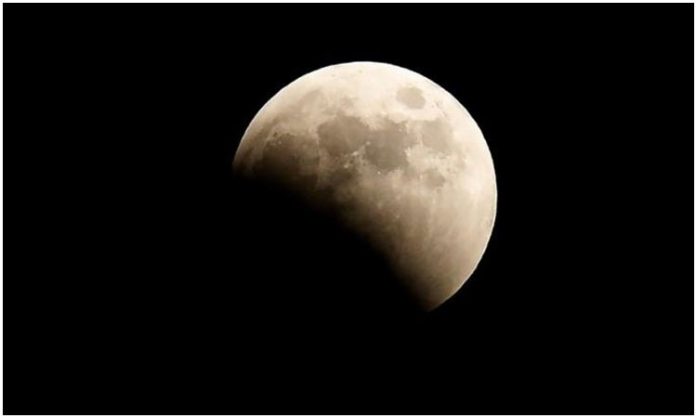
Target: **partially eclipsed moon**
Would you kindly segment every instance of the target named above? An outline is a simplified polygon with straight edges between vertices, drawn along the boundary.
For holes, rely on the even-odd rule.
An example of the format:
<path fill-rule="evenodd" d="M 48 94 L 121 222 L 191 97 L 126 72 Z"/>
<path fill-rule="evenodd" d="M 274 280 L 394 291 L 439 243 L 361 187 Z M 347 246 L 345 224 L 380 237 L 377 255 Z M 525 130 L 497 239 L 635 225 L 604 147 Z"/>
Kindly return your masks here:
<path fill-rule="evenodd" d="M 235 172 L 247 176 L 271 179 L 330 210 L 351 229 L 370 240 L 384 255 L 407 289 L 424 308 L 433 309 L 453 295 L 471 275 L 482 256 L 490 237 L 495 217 L 497 196 L 494 167 L 485 139 L 475 122 L 463 106 L 443 88 L 417 73 L 393 65 L 369 62 L 356 62 L 326 67 L 302 76 L 281 90 L 262 107 L 247 129 L 234 159 Z"/>

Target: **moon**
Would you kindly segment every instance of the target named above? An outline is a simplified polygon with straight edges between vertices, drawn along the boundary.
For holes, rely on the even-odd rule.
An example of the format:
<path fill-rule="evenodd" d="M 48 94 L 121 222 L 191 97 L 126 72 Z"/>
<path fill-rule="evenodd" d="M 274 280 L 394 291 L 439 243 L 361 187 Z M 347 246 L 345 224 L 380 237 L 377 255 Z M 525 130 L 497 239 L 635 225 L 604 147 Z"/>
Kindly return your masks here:
<path fill-rule="evenodd" d="M 420 74 L 391 64 L 371 62 L 352 62 L 322 68 L 300 77 L 282 89 L 259 110 L 245 132 L 233 161 L 234 172 L 241 176 L 271 180 L 331 214 L 352 231 L 369 240 L 385 258 L 413 299 L 426 311 L 436 308 L 458 291 L 474 272 L 489 242 L 496 214 L 497 190 L 493 161 L 483 134 L 467 110 L 446 90 Z"/>

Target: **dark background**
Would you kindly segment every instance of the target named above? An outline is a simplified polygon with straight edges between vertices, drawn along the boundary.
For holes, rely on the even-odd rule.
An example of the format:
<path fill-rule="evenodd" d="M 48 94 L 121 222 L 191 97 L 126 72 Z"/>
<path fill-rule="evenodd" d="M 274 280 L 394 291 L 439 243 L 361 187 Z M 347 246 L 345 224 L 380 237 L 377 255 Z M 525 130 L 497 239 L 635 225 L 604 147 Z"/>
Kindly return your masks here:
<path fill-rule="evenodd" d="M 92 413 L 693 413 L 693 279 L 693 5 L 5 5 L 4 10 L 4 185 L 5 189 L 4 362 L 4 408 L 9 414 Z M 231 175 L 231 160 L 247 124 L 265 101 L 290 81 L 321 66 L 356 60 L 385 61 L 417 71 L 446 88 L 466 106 L 485 134 L 497 169 L 499 204 L 492 240 L 476 272 L 459 293 L 428 316 L 411 311 L 390 296 L 384 267 L 362 243 L 282 195 L 237 182 Z"/>

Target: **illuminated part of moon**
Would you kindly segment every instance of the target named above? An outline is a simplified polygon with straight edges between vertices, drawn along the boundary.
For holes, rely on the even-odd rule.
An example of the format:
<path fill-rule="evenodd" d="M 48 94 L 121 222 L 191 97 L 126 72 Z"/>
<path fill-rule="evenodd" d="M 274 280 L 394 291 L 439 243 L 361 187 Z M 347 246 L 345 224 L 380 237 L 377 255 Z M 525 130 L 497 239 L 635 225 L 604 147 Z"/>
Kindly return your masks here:
<path fill-rule="evenodd" d="M 496 211 L 497 192 L 493 162 L 484 137 L 473 119 L 462 105 L 444 89 L 428 79 L 412 71 L 392 65 L 372 62 L 356 62 L 326 67 L 304 75 L 281 90 L 263 106 L 247 128 L 234 160 L 235 173 L 252 177 L 263 177 L 285 185 L 310 201 L 330 206 L 336 217 L 353 230 L 370 240 L 385 257 L 407 289 L 426 310 L 434 309 L 454 294 L 472 274 L 481 258 L 491 235 Z"/>

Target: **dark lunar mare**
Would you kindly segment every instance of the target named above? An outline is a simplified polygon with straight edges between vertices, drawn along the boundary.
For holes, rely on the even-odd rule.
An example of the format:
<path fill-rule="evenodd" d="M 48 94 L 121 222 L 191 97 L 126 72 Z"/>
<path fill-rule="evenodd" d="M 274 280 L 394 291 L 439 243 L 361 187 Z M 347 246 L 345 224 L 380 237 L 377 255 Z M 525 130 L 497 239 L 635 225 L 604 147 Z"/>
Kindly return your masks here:
<path fill-rule="evenodd" d="M 235 267 L 250 273 L 243 281 L 232 279 L 241 289 L 233 293 L 243 296 L 240 302 L 245 305 L 245 310 L 258 311 L 259 307 L 273 306 L 273 312 L 268 325 L 282 321 L 300 321 L 306 327 L 318 322 L 330 320 L 333 326 L 354 325 L 393 326 L 399 321 L 417 316 L 417 310 L 403 291 L 385 259 L 365 240 L 346 227 L 331 215 L 330 209 L 311 205 L 285 188 L 271 182 L 260 179 L 254 180 L 237 176 L 233 181 L 235 196 L 233 223 L 235 259 L 248 260 L 253 264 Z M 275 312 L 284 312 L 282 318 Z M 266 263 L 257 262 L 266 259 Z"/>

